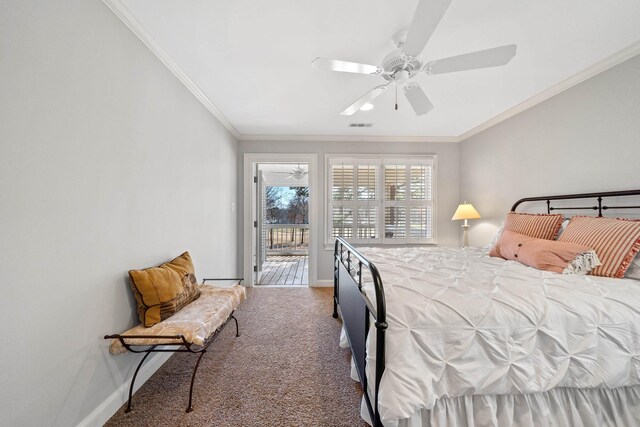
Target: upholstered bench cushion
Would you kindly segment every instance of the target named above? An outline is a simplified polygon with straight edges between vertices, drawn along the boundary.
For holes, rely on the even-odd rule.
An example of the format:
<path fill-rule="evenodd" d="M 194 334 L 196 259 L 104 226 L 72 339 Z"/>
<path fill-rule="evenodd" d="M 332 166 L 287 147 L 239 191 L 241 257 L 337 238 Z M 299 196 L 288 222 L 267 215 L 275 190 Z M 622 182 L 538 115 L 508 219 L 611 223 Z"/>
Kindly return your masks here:
<path fill-rule="evenodd" d="M 235 285 L 228 287 L 218 287 L 206 284 L 199 286 L 200 297 L 187 305 L 170 317 L 150 327 L 146 327 L 141 324 L 132 328 L 120 335 L 183 335 L 188 342 L 197 345 L 203 345 L 207 338 L 217 330 L 246 297 L 246 290 L 243 286 Z M 174 341 L 160 338 L 138 338 L 136 339 L 126 339 L 127 343 L 133 345 L 157 345 L 183 342 L 178 339 Z M 110 354 L 123 354 L 127 352 L 118 339 L 114 339 L 110 347 Z"/>

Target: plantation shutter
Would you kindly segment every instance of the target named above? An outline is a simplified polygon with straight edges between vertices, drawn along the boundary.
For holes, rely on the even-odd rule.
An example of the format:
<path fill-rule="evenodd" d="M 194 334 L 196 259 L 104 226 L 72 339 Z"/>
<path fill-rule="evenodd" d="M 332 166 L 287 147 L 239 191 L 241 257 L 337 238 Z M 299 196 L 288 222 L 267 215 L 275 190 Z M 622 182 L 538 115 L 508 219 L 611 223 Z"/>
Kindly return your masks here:
<path fill-rule="evenodd" d="M 384 165 L 385 199 L 385 216 L 384 220 L 385 234 L 385 239 L 401 239 L 406 237 L 406 229 L 407 225 L 406 216 L 406 207 L 402 203 L 406 200 L 407 180 L 407 166 L 404 164 L 396 164 L 390 163 Z"/>
<path fill-rule="evenodd" d="M 331 197 L 329 202 L 331 222 L 331 238 L 344 237 L 356 242 L 371 242 L 379 239 L 379 225 L 380 195 L 379 187 L 380 159 L 351 159 L 333 159 L 330 163 L 330 179 Z"/>
<path fill-rule="evenodd" d="M 378 180 L 379 161 L 374 161 L 360 160 L 357 165 L 357 204 L 356 219 L 357 217 L 356 233 L 357 239 L 370 241 L 378 238 L 378 213 L 379 209 Z"/>
<path fill-rule="evenodd" d="M 424 206 L 410 206 L 410 211 L 409 220 L 410 238 L 417 239 L 432 239 L 432 229 L 431 225 L 433 221 L 432 208 L 432 168 L 430 165 L 420 164 L 418 165 L 412 165 L 410 171 L 410 196 L 411 200 L 423 201 L 428 205 Z"/>
<path fill-rule="evenodd" d="M 355 243 L 430 243 L 435 242 L 433 230 L 433 172 L 434 158 L 430 156 L 417 156 L 411 159 L 388 157 L 366 158 L 328 158 L 329 191 L 328 210 L 328 242 L 341 236 Z"/>
<path fill-rule="evenodd" d="M 331 165 L 331 202 L 332 238 L 341 237 L 349 238 L 353 237 L 353 221 L 354 177 L 354 165 L 348 163 L 341 162 Z"/>

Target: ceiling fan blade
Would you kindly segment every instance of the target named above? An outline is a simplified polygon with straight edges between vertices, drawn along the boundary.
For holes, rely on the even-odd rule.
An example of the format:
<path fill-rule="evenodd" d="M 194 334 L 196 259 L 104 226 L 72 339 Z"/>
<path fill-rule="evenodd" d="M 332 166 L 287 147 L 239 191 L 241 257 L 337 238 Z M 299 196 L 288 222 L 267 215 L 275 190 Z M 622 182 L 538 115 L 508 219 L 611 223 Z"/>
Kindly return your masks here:
<path fill-rule="evenodd" d="M 415 13 L 404 44 L 402 48 L 405 54 L 414 57 L 418 57 L 421 53 L 449 6 L 452 0 L 419 0 Z"/>
<path fill-rule="evenodd" d="M 363 64 L 359 63 L 318 57 L 312 61 L 312 67 L 320 69 L 325 69 L 334 71 L 355 73 L 375 75 L 383 72 L 380 68 L 374 65 Z"/>
<path fill-rule="evenodd" d="M 350 116 L 356 113 L 364 104 L 369 103 L 381 94 L 387 89 L 387 85 L 380 85 L 368 92 L 344 110 L 340 114 L 344 116 Z"/>
<path fill-rule="evenodd" d="M 493 67 L 505 65 L 515 56 L 517 48 L 515 44 L 503 46 L 450 57 L 429 62 L 424 67 L 426 74 L 441 74 L 476 69 Z"/>
<path fill-rule="evenodd" d="M 404 92 L 405 96 L 417 115 L 420 116 L 425 114 L 429 112 L 434 108 L 432 104 L 424 92 L 421 88 L 417 83 L 412 83 L 404 86 Z"/>

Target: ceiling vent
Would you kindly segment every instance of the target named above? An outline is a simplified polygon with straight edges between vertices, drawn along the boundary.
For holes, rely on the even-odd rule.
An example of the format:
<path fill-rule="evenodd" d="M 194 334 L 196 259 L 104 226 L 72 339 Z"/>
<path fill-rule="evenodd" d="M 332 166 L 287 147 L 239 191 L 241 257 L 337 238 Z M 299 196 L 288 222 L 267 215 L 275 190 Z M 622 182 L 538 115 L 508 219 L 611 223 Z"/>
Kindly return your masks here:
<path fill-rule="evenodd" d="M 351 123 L 350 122 L 349 127 L 356 128 L 372 127 L 374 125 L 371 123 Z"/>

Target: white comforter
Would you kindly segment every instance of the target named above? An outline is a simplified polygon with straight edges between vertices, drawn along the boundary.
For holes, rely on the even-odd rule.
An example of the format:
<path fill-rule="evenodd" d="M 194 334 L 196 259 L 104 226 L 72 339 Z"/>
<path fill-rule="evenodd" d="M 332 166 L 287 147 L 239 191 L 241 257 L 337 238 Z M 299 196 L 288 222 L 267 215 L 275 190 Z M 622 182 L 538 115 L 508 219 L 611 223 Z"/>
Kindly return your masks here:
<path fill-rule="evenodd" d="M 516 262 L 488 257 L 486 249 L 405 248 L 397 249 L 361 248 L 361 252 L 379 268 L 384 285 L 387 305 L 386 366 L 381 383 L 379 409 L 384 425 L 392 425 L 422 409 L 432 409 L 438 399 L 445 396 L 463 396 L 485 394 L 521 394 L 545 391 L 557 387 L 590 388 L 640 385 L 640 281 L 557 274 L 524 266 Z M 374 340 L 369 340 L 368 347 L 370 373 L 373 367 Z"/>

